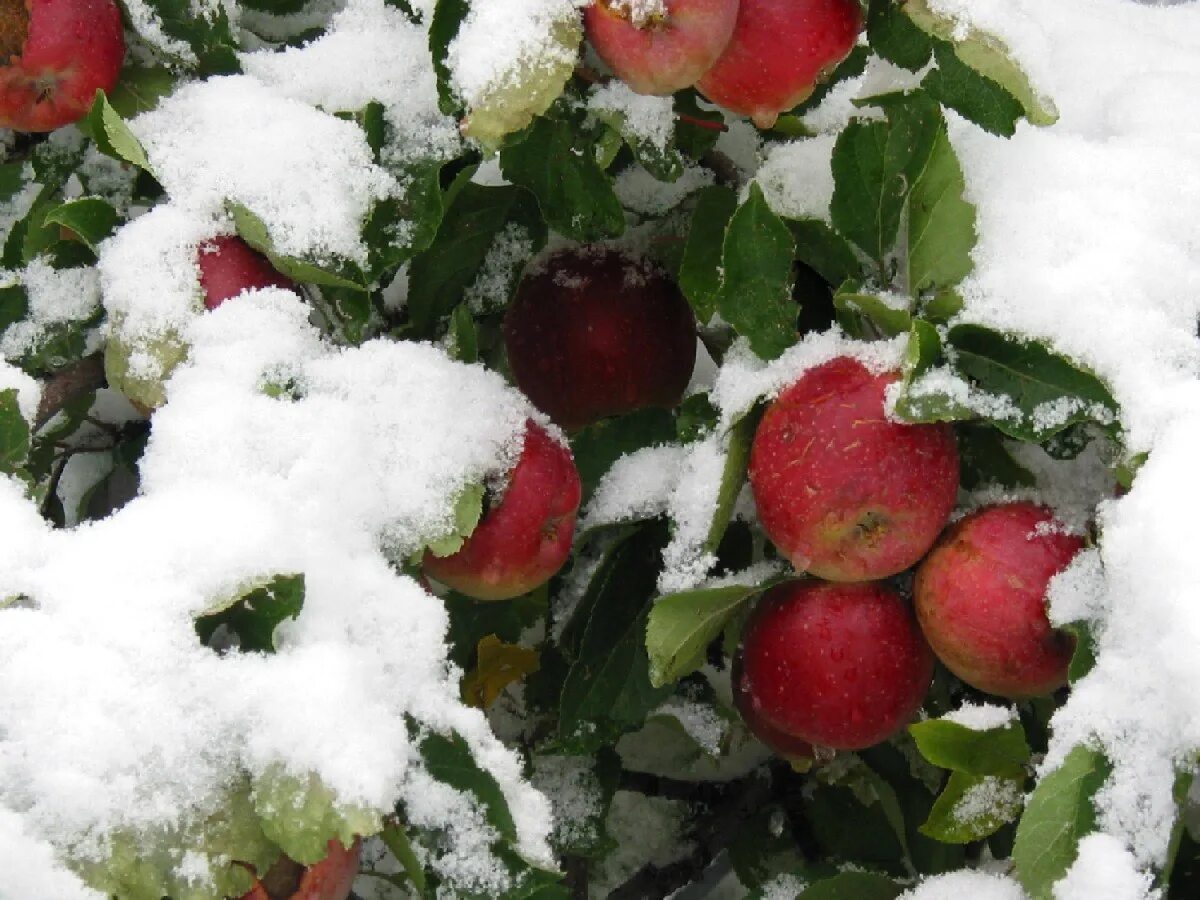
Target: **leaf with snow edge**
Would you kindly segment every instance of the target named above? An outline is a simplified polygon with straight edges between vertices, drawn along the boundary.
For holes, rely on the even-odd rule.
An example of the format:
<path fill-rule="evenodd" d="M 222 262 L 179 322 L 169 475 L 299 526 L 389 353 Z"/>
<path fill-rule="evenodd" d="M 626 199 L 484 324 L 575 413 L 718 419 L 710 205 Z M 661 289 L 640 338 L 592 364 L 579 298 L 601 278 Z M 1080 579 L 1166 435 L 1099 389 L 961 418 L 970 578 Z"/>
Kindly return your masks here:
<path fill-rule="evenodd" d="M 869 872 L 844 872 L 830 878 L 824 879 L 805 888 L 795 900 L 893 900 L 903 892 L 904 888 L 886 876 Z"/>
<path fill-rule="evenodd" d="M 18 393 L 16 389 L 0 390 L 0 473 L 15 474 L 25 463 L 29 455 L 31 434 L 29 424 L 22 415 L 18 403 Z"/>
<path fill-rule="evenodd" d="M 1098 421 L 1108 426 L 1115 418 L 1117 405 L 1108 389 L 1099 378 L 1036 341 L 1026 340 L 977 325 L 959 325 L 951 328 L 947 336 L 947 345 L 952 348 L 954 368 L 985 394 L 1007 399 L 1022 414 L 1019 421 L 997 418 L 992 420 L 995 427 L 1012 437 L 1028 441 L 1041 441 L 1077 422 Z M 1039 410 L 1054 405 L 1060 406 L 1051 418 L 1038 421 Z"/>
<path fill-rule="evenodd" d="M 937 291 L 931 297 L 923 298 L 920 303 L 920 317 L 932 323 L 939 325 L 945 325 L 962 310 L 964 303 L 962 296 L 955 290 L 951 288 Z"/>
<path fill-rule="evenodd" d="M 1096 650 L 1095 641 L 1090 624 L 1082 621 L 1065 624 L 1061 629 L 1075 638 L 1075 644 L 1069 664 L 1067 674 L 1069 683 L 1074 684 L 1085 676 L 1094 668 L 1096 661 Z"/>
<path fill-rule="evenodd" d="M 362 273 L 349 263 L 344 263 L 340 273 L 323 264 L 318 264 L 296 257 L 281 254 L 276 250 L 267 225 L 258 215 L 240 203 L 230 202 L 228 208 L 239 236 L 252 247 L 265 255 L 277 271 L 297 281 L 363 292 L 367 289 Z"/>
<path fill-rule="evenodd" d="M 222 5 L 207 6 L 199 14 L 189 0 L 143 0 L 157 14 L 163 32 L 170 37 L 187 44 L 195 58 L 194 68 L 198 74 L 228 74 L 240 72 L 240 65 L 236 54 L 239 48 L 230 18 Z M 176 65 L 182 65 L 187 61 L 176 58 L 171 61 Z"/>
<path fill-rule="evenodd" d="M 974 207 L 963 198 L 965 182 L 961 166 L 943 124 L 936 137 L 927 163 L 913 187 L 909 198 L 907 238 L 909 294 L 918 296 L 927 291 L 952 287 L 968 275 L 973 267 L 971 254 L 976 242 L 976 216 Z"/>
<path fill-rule="evenodd" d="M 870 0 L 866 23 L 867 36 L 871 48 L 883 58 L 901 67 L 915 72 L 921 69 L 928 63 L 932 53 L 932 39 L 905 15 L 895 0 Z"/>
<path fill-rule="evenodd" d="M 1017 101 L 1032 124 L 1040 126 L 1052 125 L 1059 117 L 1052 100 L 1038 94 L 1021 68 L 1013 59 L 1008 48 L 996 37 L 971 27 L 963 38 L 958 36 L 959 27 L 955 21 L 940 16 L 930 8 L 927 0 L 906 0 L 902 5 L 904 14 L 921 30 L 934 38 L 951 43 L 955 54 L 962 63 L 983 77 L 997 84 Z"/>
<path fill-rule="evenodd" d="M 410 882 L 410 886 L 420 900 L 424 900 L 428 897 L 425 871 L 404 828 L 398 821 L 389 820 L 379 834 L 380 839 L 400 864 Z"/>
<path fill-rule="evenodd" d="M 997 728 L 976 730 L 949 719 L 928 719 L 914 724 L 908 729 L 922 755 L 934 765 L 976 776 L 1016 776 L 1023 773 L 1023 768 L 1030 760 L 1031 751 L 1019 720 Z"/>
<path fill-rule="evenodd" d="M 737 333 L 747 338 L 754 353 L 765 360 L 775 359 L 796 342 L 796 308 L 791 298 L 792 264 L 795 254 L 795 245 L 790 231 L 779 216 L 771 210 L 759 185 L 752 183 L 746 200 L 733 214 L 726 229 L 721 256 L 723 276 L 717 299 L 718 311 Z"/>
<path fill-rule="evenodd" d="M 1018 462 L 1007 447 L 1005 436 L 988 425 L 965 423 L 956 428 L 956 433 L 961 465 L 961 483 L 966 490 L 973 490 L 990 485 L 997 485 L 1005 489 L 1030 488 L 1036 486 L 1036 479 L 1032 472 Z"/>
<path fill-rule="evenodd" d="M 537 651 L 517 644 L 504 643 L 492 633 L 479 641 L 476 650 L 476 666 L 464 676 L 462 684 L 462 697 L 467 704 L 486 710 L 510 684 L 515 683 L 539 669 L 539 655 Z"/>
<path fill-rule="evenodd" d="M 824 221 L 812 218 L 784 219 L 796 242 L 796 258 L 813 269 L 830 285 L 839 285 L 848 280 L 862 277 L 862 265 L 849 242 Z"/>
<path fill-rule="evenodd" d="M 599 481 L 612 465 L 622 456 L 650 446 L 673 442 L 676 437 L 676 424 L 670 411 L 659 408 L 647 408 L 620 416 L 606 418 L 585 427 L 570 438 L 571 448 L 582 484 L 582 507 L 586 504 Z"/>
<path fill-rule="evenodd" d="M 162 67 L 151 67 L 136 65 L 128 65 L 121 71 L 118 83 L 107 96 L 111 106 L 122 117 L 128 119 L 155 108 L 161 99 L 173 92 L 177 84 L 177 78 L 170 70 Z"/>
<path fill-rule="evenodd" d="M 648 616 L 645 639 L 650 665 L 650 681 L 654 688 L 669 684 L 697 670 L 705 663 L 707 646 L 719 636 L 726 625 L 751 598 L 767 590 L 784 579 L 777 577 L 757 585 L 732 585 L 727 587 L 699 589 L 661 596 L 654 604 Z"/>
<path fill-rule="evenodd" d="M 625 227 L 624 214 L 609 177 L 585 146 L 577 146 L 580 142 L 571 123 L 559 119 L 540 118 L 533 125 L 524 141 L 500 152 L 500 168 L 507 180 L 530 191 L 536 198 L 544 220 L 554 231 L 579 241 L 589 241 L 621 235 Z"/>
<path fill-rule="evenodd" d="M 112 234 L 120 218 L 113 206 L 104 199 L 97 197 L 85 197 L 69 201 L 49 210 L 43 220 L 45 224 L 57 224 L 69 230 L 95 253 L 100 242 Z"/>
<path fill-rule="evenodd" d="M 569 752 L 591 752 L 641 724 L 648 713 L 670 694 L 670 688 L 655 687 L 650 681 L 645 632 L 667 535 L 665 526 L 658 522 L 629 533 L 610 551 L 593 576 L 575 614 L 584 617 L 575 655 L 565 679 L 560 700 L 559 741 Z"/>
<path fill-rule="evenodd" d="M 143 147 L 123 119 L 112 106 L 102 89 L 98 89 L 92 106 L 86 118 L 87 127 L 98 149 L 102 152 L 118 160 L 130 163 L 151 174 L 153 171 Z"/>
<path fill-rule="evenodd" d="M 475 184 L 469 180 L 473 169 L 467 168 L 447 191 L 446 208 L 436 235 L 428 248 L 414 257 L 409 270 L 408 310 L 415 337 L 432 338 L 437 334 L 440 323 L 462 301 L 464 294 L 476 280 L 495 241 L 508 224 L 517 223 L 528 234 L 533 253 L 545 244 L 546 232 L 532 195 L 517 186 L 492 187 Z M 517 267 L 512 284 L 514 289 L 522 267 Z"/>
<path fill-rule="evenodd" d="M 483 503 L 486 491 L 484 484 L 471 484 L 462 489 L 455 501 L 452 527 L 448 532 L 427 542 L 428 551 L 438 557 L 447 557 L 459 551 L 467 539 L 475 529 L 483 515 Z M 424 551 L 420 551 L 414 557 L 417 562 Z"/>
<path fill-rule="evenodd" d="M 1018 880 L 1034 900 L 1053 900 L 1053 885 L 1065 875 L 1077 856 L 1079 840 L 1095 830 L 1097 819 L 1093 799 L 1110 772 L 1110 765 L 1102 753 L 1080 744 L 1072 749 L 1059 768 L 1043 776 L 1028 799 L 1018 826 L 1012 854 Z"/>
<path fill-rule="evenodd" d="M 727 227 L 737 207 L 737 195 L 730 187 L 713 185 L 701 189 L 697 194 L 677 279 L 680 288 L 691 305 L 699 323 L 705 326 L 717 311 L 721 289 L 722 253 Z"/>
<path fill-rule="evenodd" d="M 864 333 L 856 333 L 855 318 L 864 317 L 883 335 L 891 337 L 910 331 L 913 316 L 908 308 L 894 305 L 895 301 L 865 290 L 857 281 L 843 282 L 834 295 L 833 302 L 838 314 L 838 320 L 852 337 L 866 337 Z"/>
<path fill-rule="evenodd" d="M 962 61 L 951 45 L 941 41 L 935 41 L 934 50 L 937 66 L 928 73 L 921 86 L 946 107 L 950 107 L 985 130 L 1009 138 L 1015 133 L 1017 123 L 1024 113 L 1021 103 L 998 83 L 982 75 Z"/>
<path fill-rule="evenodd" d="M 292 859 L 306 865 L 312 865 L 325 857 L 329 840 L 337 839 L 346 847 L 351 846 L 357 837 L 374 835 L 382 828 L 383 818 L 380 811 L 352 804 L 339 803 L 335 794 L 314 774 L 297 775 L 287 771 L 282 764 L 275 763 L 255 778 L 251 798 L 265 834 Z"/>
<path fill-rule="evenodd" d="M 724 447 L 724 460 L 716 505 L 703 548 L 704 553 L 715 553 L 723 538 L 732 516 L 738 496 L 746 480 L 750 449 L 760 416 L 756 414 L 742 417 L 730 428 Z"/>
<path fill-rule="evenodd" d="M 447 353 L 453 358 L 468 365 L 479 361 L 479 336 L 475 321 L 469 307 L 464 303 L 460 303 L 454 310 L 450 317 L 446 340 Z"/>
<path fill-rule="evenodd" d="M 121 332 L 119 322 L 110 319 L 111 326 L 107 339 L 104 359 L 107 384 L 132 401 L 150 409 L 158 408 L 166 402 L 165 384 L 176 367 L 187 358 L 188 348 L 173 330 L 159 336 L 126 338 Z M 142 360 L 136 368 L 130 364 L 135 354 Z M 147 360 L 153 365 L 153 370 L 147 372 Z"/>
<path fill-rule="evenodd" d="M 479 766 L 466 742 L 460 735 L 453 733 L 448 737 L 437 733 L 428 733 L 420 743 L 420 753 L 430 775 L 449 786 L 472 795 L 481 806 L 488 822 L 502 839 L 508 841 L 517 841 L 517 829 L 502 790 L 494 777 Z"/>
<path fill-rule="evenodd" d="M 913 319 L 903 358 L 901 387 L 894 406 L 894 413 L 898 418 L 911 423 L 922 423 L 971 419 L 975 415 L 951 397 L 931 392 L 912 390 L 922 376 L 936 366 L 943 359 L 942 340 L 935 326 L 921 319 Z"/>
<path fill-rule="evenodd" d="M 973 775 L 954 770 L 920 830 L 922 834 L 946 843 L 965 844 L 984 839 L 1018 817 L 1023 804 L 1024 776 Z M 992 800 L 991 804 L 981 809 L 974 808 L 981 794 Z"/>
<path fill-rule="evenodd" d="M 447 52 L 470 9 L 469 0 L 436 0 L 428 32 L 429 47 L 436 78 L 439 110 L 445 115 L 458 118 L 463 113 L 463 105 L 451 86 L 452 75 L 446 62 Z"/>
<path fill-rule="evenodd" d="M 208 645 L 217 629 L 223 625 L 239 638 L 238 649 L 247 652 L 273 653 L 276 649 L 274 638 L 275 630 L 284 620 L 297 618 L 303 608 L 305 593 L 305 578 L 302 574 L 276 575 L 224 601 L 219 609 L 211 608 L 196 619 L 195 628 L 202 643 Z"/>
<path fill-rule="evenodd" d="M 675 145 L 673 133 L 661 148 L 627 126 L 627 116 L 617 109 L 591 108 L 590 113 L 605 126 L 607 133 L 616 132 L 633 155 L 636 162 L 658 181 L 673 183 L 684 173 L 684 159 Z M 597 156 L 597 161 L 602 169 L 607 169 L 613 160 L 610 156 L 605 162 L 606 154 Z"/>

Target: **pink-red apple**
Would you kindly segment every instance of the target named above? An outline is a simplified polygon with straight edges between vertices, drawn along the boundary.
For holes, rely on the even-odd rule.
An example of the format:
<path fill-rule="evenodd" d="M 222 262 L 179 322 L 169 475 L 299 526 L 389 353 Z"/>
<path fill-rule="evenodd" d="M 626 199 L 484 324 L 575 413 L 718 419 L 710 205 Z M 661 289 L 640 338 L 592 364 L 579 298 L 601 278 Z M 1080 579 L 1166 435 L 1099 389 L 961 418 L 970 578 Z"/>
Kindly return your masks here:
<path fill-rule="evenodd" d="M 746 699 L 753 716 L 787 735 L 819 747 L 846 750 L 862 749 L 884 740 L 906 725 L 920 707 L 932 679 L 933 656 L 909 608 L 896 592 L 881 583 L 831 584 L 813 581 L 782 584 L 767 592 L 756 607 L 743 632 L 742 648 Z"/>
<path fill-rule="evenodd" d="M 219 236 L 204 242 L 199 248 L 197 256 L 204 306 L 211 311 L 227 300 L 247 290 L 275 287 L 290 289 L 295 287 L 294 282 L 274 269 L 266 258 L 237 236 Z"/>
<path fill-rule="evenodd" d="M 581 481 L 569 450 L 534 422 L 527 423 L 523 449 L 499 501 L 490 507 L 458 552 L 441 558 L 427 551 L 422 565 L 431 577 L 463 593 L 482 600 L 501 600 L 524 594 L 544 583 L 561 568 L 569 555 L 581 493 Z"/>
<path fill-rule="evenodd" d="M 243 896 L 240 900 L 346 900 L 358 871 L 362 842 L 356 840 L 348 849 L 336 840 L 329 840 L 327 857 L 311 866 L 304 867 L 283 855 L 262 879 L 258 880 L 252 890 Z"/>
<path fill-rule="evenodd" d="M 734 30 L 739 0 L 665 0 L 659 9 L 643 13 L 644 0 L 595 0 L 584 12 L 586 33 L 596 52 L 631 89 L 640 94 L 665 96 L 692 85 L 713 65 L 729 42 Z"/>
<path fill-rule="evenodd" d="M 690 307 L 674 282 L 647 262 L 600 246 L 570 249 L 554 255 L 524 278 L 504 321 L 504 333 L 510 366 L 517 386 L 560 426 L 573 431 L 601 418 L 649 407 L 672 407 L 678 403 L 691 376 L 696 354 L 695 320 Z"/>
<path fill-rule="evenodd" d="M 1074 645 L 1073 637 L 1050 627 L 1044 600 L 1049 580 L 1069 563 L 1084 545 L 1082 539 L 1065 531 L 1047 508 L 1022 502 L 989 507 L 974 512 L 950 528 L 918 569 L 913 592 L 920 625 L 939 659 L 959 678 L 979 690 L 1013 699 L 1043 696 L 1064 685 Z"/>
<path fill-rule="evenodd" d="M 797 568 L 833 581 L 866 581 L 890 576 L 913 566 L 933 545 L 956 503 L 960 464 L 953 430 L 946 424 L 908 425 L 889 420 L 884 413 L 885 388 L 898 377 L 895 373 L 873 374 L 857 361 L 843 356 L 809 370 L 769 407 L 758 427 L 751 450 L 749 478 L 762 526 L 774 544 Z"/>
<path fill-rule="evenodd" d="M 734 656 L 731 669 L 731 683 L 734 705 L 750 732 L 775 754 L 793 763 L 811 763 L 814 755 L 813 747 L 807 741 L 789 734 L 774 726 L 759 713 L 752 700 L 745 676 L 745 670 L 740 649 Z"/>
<path fill-rule="evenodd" d="M 862 26 L 862 12 L 858 0 L 741 0 L 732 40 L 710 70 L 696 84 L 709 100 L 731 111 L 750 117 L 761 128 L 771 127 L 779 115 L 809 98 L 816 84 L 851 52 Z"/>
<path fill-rule="evenodd" d="M 78 121 L 89 111 L 97 89 L 111 91 L 117 84 L 125 50 L 123 29 L 119 7 L 113 0 L 0 0 L 0 101 L 0 126 L 26 132 L 45 132 Z"/>

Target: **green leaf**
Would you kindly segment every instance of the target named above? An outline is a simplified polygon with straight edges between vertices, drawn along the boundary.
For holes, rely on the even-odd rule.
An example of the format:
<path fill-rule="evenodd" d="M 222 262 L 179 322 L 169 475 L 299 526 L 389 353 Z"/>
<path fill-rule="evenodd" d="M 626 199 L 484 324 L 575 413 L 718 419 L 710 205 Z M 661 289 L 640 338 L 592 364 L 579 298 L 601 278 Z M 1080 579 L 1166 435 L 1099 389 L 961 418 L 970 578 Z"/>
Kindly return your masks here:
<path fill-rule="evenodd" d="M 360 292 L 367 290 L 361 273 L 348 263 L 343 267 L 343 271 L 336 271 L 324 265 L 319 265 L 300 258 L 284 255 L 277 251 L 265 222 L 255 213 L 241 204 L 230 202 L 228 207 L 239 236 L 257 250 L 265 255 L 276 270 L 296 281 Z"/>
<path fill-rule="evenodd" d="M 951 45 L 937 40 L 934 50 L 938 66 L 926 75 L 921 85 L 945 106 L 952 108 L 985 130 L 1006 137 L 1011 137 L 1016 132 L 1016 123 L 1022 116 L 1024 111 L 1020 102 L 996 82 L 982 75 L 962 62 Z"/>
<path fill-rule="evenodd" d="M 1018 439 L 1041 441 L 1075 423 L 1092 420 L 1110 423 L 1117 413 L 1117 404 L 1105 385 L 1095 376 L 1037 342 L 1024 340 L 977 325 L 958 325 L 949 330 L 946 342 L 953 348 L 955 368 L 970 380 L 975 387 L 990 395 L 1006 399 L 1021 415 L 1017 420 L 998 416 L 992 420 L 997 428 Z"/>
<path fill-rule="evenodd" d="M 974 490 L 992 484 L 1008 489 L 1035 487 L 1036 477 L 1016 460 L 1008 448 L 1004 436 L 989 425 L 964 424 L 957 429 L 962 485 L 966 490 Z"/>
<path fill-rule="evenodd" d="M 905 421 L 917 423 L 958 420 L 973 417 L 973 413 L 959 405 L 955 398 L 924 391 L 914 391 L 913 387 L 923 375 L 941 362 L 943 354 L 941 338 L 935 326 L 921 319 L 913 319 L 903 361 L 903 377 L 900 394 L 896 401 L 894 409 L 896 415 Z"/>
<path fill-rule="evenodd" d="M 44 219 L 44 224 L 56 224 L 69 229 L 85 244 L 95 252 L 98 244 L 112 233 L 120 217 L 111 204 L 98 197 L 85 197 L 75 200 L 66 202 L 48 211 Z"/>
<path fill-rule="evenodd" d="M 912 320 L 911 313 L 907 305 L 908 298 L 895 295 L 885 296 L 864 291 L 855 282 L 849 282 L 842 285 L 834 296 L 834 307 L 840 314 L 849 313 L 867 318 L 884 336 L 895 336 L 910 331 Z M 861 334 L 856 335 L 851 336 L 865 337 Z M 839 314 L 839 322 L 843 318 Z"/>
<path fill-rule="evenodd" d="M 251 799 L 265 835 L 294 860 L 310 866 L 326 857 L 328 840 L 337 838 L 346 848 L 358 837 L 373 835 L 382 829 L 382 817 L 377 811 L 356 805 L 340 803 L 336 795 L 314 774 L 297 775 L 287 771 L 280 763 L 271 766 L 255 780 Z"/>
<path fill-rule="evenodd" d="M 729 187 L 714 185 L 702 189 L 697 195 L 678 276 L 679 285 L 701 324 L 707 324 L 716 312 L 720 296 L 722 251 L 727 227 L 737 207 L 737 194 Z"/>
<path fill-rule="evenodd" d="M 928 290 L 951 287 L 961 281 L 973 268 L 971 253 L 976 241 L 976 217 L 974 207 L 963 198 L 965 183 L 962 169 L 944 128 L 937 135 L 926 166 L 913 188 L 909 200 L 908 223 L 908 270 L 909 292 L 915 297 Z"/>
<path fill-rule="evenodd" d="M 0 288 L 0 335 L 4 332 L 9 326 L 24 319 L 28 313 L 28 293 L 23 284 L 15 284 Z"/>
<path fill-rule="evenodd" d="M 456 36 L 470 8 L 469 0 L 436 0 L 428 34 L 429 47 L 436 79 L 439 109 L 445 116 L 460 117 L 463 111 L 462 106 L 451 86 L 451 74 L 446 62 L 447 49 Z"/>
<path fill-rule="evenodd" d="M 910 725 L 909 729 L 921 753 L 928 761 L 940 767 L 978 776 L 1016 776 L 1023 773 L 1023 768 L 1029 761 L 1031 752 L 1020 723 L 1016 720 L 1000 728 L 975 730 L 948 719 L 930 719 Z"/>
<path fill-rule="evenodd" d="M 715 553 L 723 538 L 732 516 L 737 499 L 746 480 L 751 445 L 760 416 L 748 415 L 741 418 L 730 430 L 725 448 L 725 456 L 716 507 L 704 547 L 706 553 Z"/>
<path fill-rule="evenodd" d="M 622 416 L 603 419 L 584 428 L 571 437 L 571 448 L 583 487 L 583 504 L 589 499 L 600 479 L 621 456 L 643 448 L 674 441 L 676 436 L 676 424 L 669 410 L 648 407 Z"/>
<path fill-rule="evenodd" d="M 478 765 L 464 739 L 456 733 L 448 737 L 435 733 L 429 733 L 420 744 L 420 751 L 428 772 L 436 779 L 456 789 L 473 795 L 482 806 L 488 822 L 505 841 L 517 840 L 517 831 L 502 790 L 493 776 Z"/>
<path fill-rule="evenodd" d="M 532 197 L 523 189 L 512 186 L 491 187 L 472 183 L 468 180 L 456 182 L 440 227 L 431 245 L 412 260 L 409 272 L 408 309 L 415 337 L 432 338 L 437 334 L 440 322 L 463 300 L 465 292 L 474 284 L 499 235 L 511 224 L 524 230 L 535 253 L 545 243 L 546 234 Z"/>
<path fill-rule="evenodd" d="M 866 24 L 869 43 L 872 49 L 882 57 L 902 67 L 914 72 L 923 68 L 929 60 L 932 53 L 932 40 L 902 10 L 896 0 L 871 0 Z"/>
<path fill-rule="evenodd" d="M 862 266 L 850 243 L 828 224 L 818 219 L 786 219 L 796 244 L 796 255 L 799 260 L 813 269 L 830 285 L 838 285 L 848 280 L 860 277 L 862 273 Z"/>
<path fill-rule="evenodd" d="M 965 844 L 984 839 L 1018 817 L 1023 804 L 1024 776 L 1007 777 L 969 774 L 956 770 L 951 775 L 920 830 L 922 834 L 946 843 Z"/>
<path fill-rule="evenodd" d="M 239 650 L 246 652 L 272 653 L 277 649 L 274 639 L 275 630 L 284 620 L 296 618 L 302 610 L 305 594 L 305 579 L 303 573 L 291 575 L 277 575 L 264 584 L 236 598 L 219 610 L 198 617 L 194 625 L 202 643 L 208 644 L 217 628 L 223 625 L 239 637 Z"/>
<path fill-rule="evenodd" d="M 734 213 L 726 230 L 722 253 L 723 278 L 718 298 L 718 311 L 735 331 L 749 340 L 752 350 L 763 359 L 775 359 L 796 342 L 796 308 L 791 296 L 792 265 L 796 247 L 790 231 L 781 218 L 771 210 L 759 185 L 752 182 L 748 198 Z"/>
<path fill-rule="evenodd" d="M 0 473 L 13 474 L 24 465 L 29 455 L 31 434 L 29 425 L 21 414 L 18 403 L 18 393 L 16 389 L 0 390 Z"/>
<path fill-rule="evenodd" d="M 536 198 L 544 220 L 555 231 L 575 240 L 588 241 L 620 235 L 625 229 L 624 213 L 608 176 L 585 146 L 578 146 L 571 124 L 566 121 L 538 118 L 521 144 L 500 151 L 500 167 L 506 179 L 529 190 Z"/>
<path fill-rule="evenodd" d="M 422 900 L 427 897 L 427 884 L 424 870 L 403 827 L 398 822 L 389 822 L 378 835 L 380 839 L 401 865 L 418 897 Z"/>
<path fill-rule="evenodd" d="M 166 68 L 129 65 L 122 70 L 118 84 L 107 97 L 112 107 L 121 117 L 130 118 L 155 108 L 160 100 L 171 93 L 177 84 L 177 80 L 174 74 Z"/>
<path fill-rule="evenodd" d="M 479 340 L 476 325 L 470 309 L 466 304 L 459 304 L 452 313 L 447 334 L 447 350 L 453 358 L 464 363 L 476 363 L 479 358 Z"/>
<path fill-rule="evenodd" d="M 146 0 L 147 4 L 158 14 L 163 32 L 171 37 L 188 44 L 197 60 L 196 68 L 203 74 L 228 74 L 240 72 L 240 67 L 236 53 L 240 49 L 228 15 L 224 7 L 206 8 L 203 13 L 197 13 L 189 0 Z"/>
<path fill-rule="evenodd" d="M 708 645 L 719 636 L 726 625 L 752 597 L 766 590 L 781 579 L 773 579 L 761 585 L 742 585 L 687 591 L 663 596 L 656 601 L 650 611 L 647 623 L 645 638 L 650 668 L 650 682 L 655 687 L 671 684 L 703 666 Z"/>
<path fill-rule="evenodd" d="M 684 158 L 676 148 L 673 133 L 662 148 L 647 140 L 627 125 L 627 117 L 617 110 L 603 109 L 592 109 L 591 114 L 607 127 L 606 133 L 616 132 L 632 153 L 636 162 L 657 180 L 670 183 L 677 181 L 684 171 Z M 616 153 L 606 149 L 597 155 L 597 161 L 602 169 L 607 169 Z"/>
<path fill-rule="evenodd" d="M 1095 639 L 1090 626 L 1087 622 L 1075 622 L 1064 625 L 1062 629 L 1072 635 L 1075 639 L 1075 645 L 1068 668 L 1068 680 L 1072 685 L 1087 675 L 1095 665 L 1096 659 Z"/>
<path fill-rule="evenodd" d="M 576 614 L 586 616 L 576 653 L 565 680 L 560 701 L 559 739 L 570 752 L 592 752 L 641 724 L 648 713 L 670 694 L 671 688 L 656 687 L 650 682 L 645 636 L 646 624 L 656 590 L 657 575 L 667 535 L 665 526 L 657 522 L 624 538 L 610 551 L 592 579 Z"/>
<path fill-rule="evenodd" d="M 804 889 L 796 900 L 893 900 L 903 892 L 904 888 L 886 876 L 868 872 L 844 872 L 830 878 L 824 879 Z"/>
<path fill-rule="evenodd" d="M 152 174 L 153 172 L 143 147 L 123 119 L 112 106 L 103 90 L 98 89 L 92 106 L 87 118 L 88 126 L 98 149 L 114 158 L 128 162 Z"/>
<path fill-rule="evenodd" d="M 1053 886 L 1067 871 L 1076 858 L 1080 839 L 1096 830 L 1096 816 L 1093 798 L 1108 776 L 1111 767 L 1102 753 L 1082 745 L 1074 748 L 1067 756 L 1060 767 L 1042 778 L 1029 798 L 1017 829 L 1012 855 L 1018 880 L 1034 900 L 1053 900 Z"/>
<path fill-rule="evenodd" d="M 443 557 L 449 556 L 459 551 L 467 539 L 476 527 L 483 515 L 483 502 L 485 495 L 485 487 L 481 484 L 472 484 L 465 487 L 459 494 L 455 502 L 454 523 L 450 531 L 428 542 L 428 549 L 434 556 Z"/>

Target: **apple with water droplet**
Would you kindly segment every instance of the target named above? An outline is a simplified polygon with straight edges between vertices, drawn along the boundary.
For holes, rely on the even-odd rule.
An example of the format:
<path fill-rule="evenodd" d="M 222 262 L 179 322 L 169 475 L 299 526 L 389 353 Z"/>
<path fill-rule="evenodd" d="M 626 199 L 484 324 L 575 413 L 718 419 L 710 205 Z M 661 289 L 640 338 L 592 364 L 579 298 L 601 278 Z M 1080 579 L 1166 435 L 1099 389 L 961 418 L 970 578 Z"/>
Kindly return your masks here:
<path fill-rule="evenodd" d="M 1064 685 L 1075 642 L 1069 634 L 1053 629 L 1046 613 L 1046 591 L 1051 577 L 1063 570 L 1084 546 L 1083 538 L 1067 532 L 1049 509 L 1032 503 L 1020 502 L 987 507 L 970 514 L 949 529 L 917 571 L 913 594 L 920 625 L 939 659 L 957 676 L 976 689 L 1015 700 L 1045 695 Z"/>

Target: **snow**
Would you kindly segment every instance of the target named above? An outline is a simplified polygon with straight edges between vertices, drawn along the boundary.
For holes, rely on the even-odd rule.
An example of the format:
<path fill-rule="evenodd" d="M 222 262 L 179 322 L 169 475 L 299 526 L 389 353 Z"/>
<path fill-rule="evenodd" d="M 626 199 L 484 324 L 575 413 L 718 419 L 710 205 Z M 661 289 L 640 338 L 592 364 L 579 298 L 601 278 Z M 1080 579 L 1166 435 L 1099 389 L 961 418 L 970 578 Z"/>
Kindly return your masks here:
<path fill-rule="evenodd" d="M 31 261 L 22 271 L 9 273 L 3 278 L 4 286 L 18 284 L 24 286 L 28 300 L 28 314 L 26 318 L 9 326 L 0 337 L 0 355 L 15 360 L 24 354 L 37 350 L 47 337 L 47 331 L 54 326 L 88 319 L 98 309 L 100 301 L 99 285 L 95 270 L 89 267 L 56 270 L 41 258 Z"/>
<path fill-rule="evenodd" d="M 0 805 L 0 847 L 4 847 L 4 865 L 0 867 L 0 896 L 16 898 L 52 897 L 56 900 L 104 900 L 104 895 L 88 888 L 76 877 L 56 865 L 53 848 L 46 841 L 32 837 L 26 832 L 21 817 Z"/>
<path fill-rule="evenodd" d="M 980 872 L 962 871 L 927 878 L 917 886 L 901 894 L 897 900 L 960 900 L 965 897 L 971 900 L 1028 900 L 1027 896 L 1016 882 L 1002 876 Z"/>
<path fill-rule="evenodd" d="M 968 824 L 989 816 L 999 816 L 1021 807 L 1024 795 L 1021 783 L 1011 779 L 988 776 L 966 790 L 952 809 L 952 817 L 959 823 Z"/>
<path fill-rule="evenodd" d="M 664 182 L 657 179 L 641 166 L 630 167 L 619 173 L 614 180 L 614 189 L 618 198 L 626 208 L 646 215 L 661 215 L 676 206 L 692 193 L 715 182 L 710 170 L 693 165 L 685 167 L 679 178 L 672 182 Z"/>
<path fill-rule="evenodd" d="M 1083 838 L 1079 845 L 1079 854 L 1064 878 L 1054 886 L 1054 900 L 1160 900 L 1162 893 L 1153 887 L 1153 879 L 1149 874 L 1137 872 L 1132 858 L 1121 842 L 1109 835 L 1093 834 Z"/>
<path fill-rule="evenodd" d="M 1018 719 L 1015 707 L 982 703 L 980 704 L 965 703 L 958 708 L 944 715 L 942 719 L 975 731 L 986 731 L 1003 728 Z"/>
<path fill-rule="evenodd" d="M 636 93 L 621 81 L 615 79 L 604 84 L 595 86 L 588 97 L 588 108 L 593 111 L 618 114 L 621 118 L 621 132 L 664 152 L 674 133 L 675 119 L 673 98 L 644 95 Z"/>

